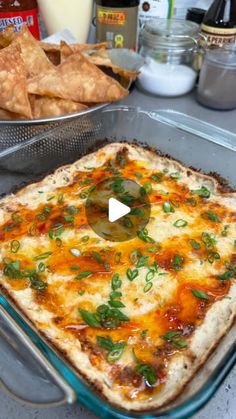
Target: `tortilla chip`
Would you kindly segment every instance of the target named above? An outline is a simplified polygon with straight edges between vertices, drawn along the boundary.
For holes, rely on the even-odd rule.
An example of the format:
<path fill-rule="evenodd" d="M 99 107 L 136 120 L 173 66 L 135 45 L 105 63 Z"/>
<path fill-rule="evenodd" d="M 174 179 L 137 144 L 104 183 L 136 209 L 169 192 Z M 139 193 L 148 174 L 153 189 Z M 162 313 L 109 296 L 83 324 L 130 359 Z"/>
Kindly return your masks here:
<path fill-rule="evenodd" d="M 20 114 L 28 118 L 32 118 L 31 110 L 27 92 L 26 77 L 26 72 L 24 63 L 21 57 L 21 51 L 18 45 L 11 44 L 9 47 L 0 50 L 0 107 L 11 112 Z"/>
<path fill-rule="evenodd" d="M 77 53 L 72 55 L 65 61 L 57 67 L 45 73 L 33 78 L 28 81 L 28 92 L 34 94 L 43 96 L 58 97 L 65 99 L 69 99 L 81 103 L 96 103 L 111 102 L 122 99 L 128 95 L 128 91 L 121 86 L 118 82 L 103 73 L 100 69 L 90 62 L 80 53 Z"/>
<path fill-rule="evenodd" d="M 32 77 L 42 73 L 54 67 L 47 57 L 45 53 L 40 47 L 38 42 L 33 36 L 24 24 L 21 30 L 17 35 L 13 43 L 19 43 L 22 53 L 22 57 L 26 67 L 28 73 L 27 76 Z"/>
<path fill-rule="evenodd" d="M 34 119 L 37 119 L 46 117 L 50 117 L 64 115 L 81 111 L 87 109 L 87 106 L 79 103 L 68 100 L 57 98 L 52 98 L 44 96 L 38 96 L 30 95 L 30 100 Z"/>
<path fill-rule="evenodd" d="M 68 57 L 69 57 L 74 54 L 74 52 L 72 48 L 72 45 L 68 45 L 66 42 L 62 41 L 61 40 L 60 47 L 60 59 L 62 64 Z"/>
<path fill-rule="evenodd" d="M 26 118 L 21 115 L 11 112 L 8 111 L 0 108 L 0 120 L 2 121 L 17 120 L 21 120 Z"/>
<path fill-rule="evenodd" d="M 139 73 L 138 71 L 133 71 L 125 69 L 113 63 L 112 62 L 108 54 L 108 50 L 99 50 L 95 52 L 93 52 L 90 54 L 84 53 L 87 59 L 94 64 L 98 66 L 103 67 L 110 68 L 115 74 L 119 74 L 122 77 L 129 79 L 135 80 L 137 77 Z"/>
<path fill-rule="evenodd" d="M 86 53 L 86 52 L 83 53 L 87 60 L 99 67 L 104 67 L 109 68 L 114 72 L 112 73 L 117 74 L 119 75 L 125 79 L 129 79 L 127 80 L 130 81 L 130 79 L 134 80 L 138 77 L 138 72 L 134 71 L 127 70 L 116 65 L 112 63 L 107 51 L 107 50 L 102 49 L 104 50 L 98 50 L 94 52 L 90 53 Z M 73 54 L 74 54 L 72 47 L 72 45 L 69 45 L 63 41 L 61 43 L 61 63 L 63 63 L 67 58 Z"/>
<path fill-rule="evenodd" d="M 106 42 L 102 42 L 104 43 L 92 44 L 72 44 L 70 45 L 74 53 L 89 50 L 94 50 L 104 48 L 104 49 L 108 48 L 108 43 Z M 39 41 L 39 44 L 42 49 L 46 52 L 60 52 L 60 45 L 58 44 L 52 44 L 41 41 Z"/>
<path fill-rule="evenodd" d="M 60 45 L 54 44 L 49 44 L 44 42 L 40 42 L 40 46 L 42 47 L 50 61 L 55 65 L 57 66 L 66 58 L 70 55 L 74 53 L 89 50 L 96 50 L 100 48 L 105 48 L 107 47 L 107 43 L 94 44 L 71 44 L 70 46 L 63 41 L 62 40 Z M 66 52 L 65 51 L 65 55 L 63 51 L 64 46 L 68 46 L 70 53 L 66 54 Z"/>
<path fill-rule="evenodd" d="M 47 51 L 49 52 L 45 52 L 47 57 L 51 63 L 55 66 L 58 66 L 61 62 L 61 55 L 59 51 Z"/>
<path fill-rule="evenodd" d="M 9 25 L 5 30 L 0 33 L 0 47 L 3 48 L 4 48 L 10 45 L 11 43 L 15 38 L 16 34 L 15 35 L 14 25 Z"/>

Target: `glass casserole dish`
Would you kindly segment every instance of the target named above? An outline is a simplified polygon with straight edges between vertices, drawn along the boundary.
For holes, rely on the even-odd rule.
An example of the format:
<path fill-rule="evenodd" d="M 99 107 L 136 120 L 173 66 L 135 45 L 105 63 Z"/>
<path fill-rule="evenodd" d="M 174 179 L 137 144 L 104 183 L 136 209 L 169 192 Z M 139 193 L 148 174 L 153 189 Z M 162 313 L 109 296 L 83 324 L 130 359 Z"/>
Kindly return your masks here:
<path fill-rule="evenodd" d="M 14 188 L 20 187 L 24 182 L 31 182 L 53 170 L 59 166 L 74 161 L 91 150 L 99 147 L 106 137 L 110 141 L 137 141 L 146 144 L 182 162 L 188 166 L 192 166 L 205 172 L 216 172 L 227 180 L 232 187 L 236 188 L 236 174 L 234 170 L 236 158 L 236 135 L 182 114 L 171 111 L 150 111 L 136 108 L 120 107 L 110 107 L 100 113 L 96 113 L 71 122 L 5 150 L 0 153 L 1 194 L 9 193 Z M 95 412 L 98 416 L 110 418 L 144 418 L 167 417 L 176 418 L 189 417 L 205 404 L 214 393 L 236 361 L 235 342 L 236 324 L 222 340 L 203 367 L 199 370 L 181 395 L 169 405 L 155 411 L 134 413 L 115 408 L 102 399 L 55 350 L 50 347 L 29 322 L 5 296 L 1 294 L 0 299 L 1 316 L 0 327 L 0 350 L 4 364 L 0 371 L 2 386 L 15 393 L 19 399 L 27 399 L 31 404 L 56 405 L 77 400 Z M 13 378 L 20 380 L 20 386 L 13 382 Z"/>

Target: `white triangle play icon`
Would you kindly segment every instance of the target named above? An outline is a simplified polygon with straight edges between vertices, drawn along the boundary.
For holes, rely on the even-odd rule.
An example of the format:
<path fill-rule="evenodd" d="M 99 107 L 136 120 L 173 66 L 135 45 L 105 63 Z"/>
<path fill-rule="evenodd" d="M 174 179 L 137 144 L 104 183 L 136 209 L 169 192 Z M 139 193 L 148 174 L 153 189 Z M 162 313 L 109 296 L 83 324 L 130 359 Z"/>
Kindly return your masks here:
<path fill-rule="evenodd" d="M 131 212 L 131 209 L 127 206 L 117 200 L 113 198 L 110 198 L 109 201 L 109 222 L 113 223 Z"/>

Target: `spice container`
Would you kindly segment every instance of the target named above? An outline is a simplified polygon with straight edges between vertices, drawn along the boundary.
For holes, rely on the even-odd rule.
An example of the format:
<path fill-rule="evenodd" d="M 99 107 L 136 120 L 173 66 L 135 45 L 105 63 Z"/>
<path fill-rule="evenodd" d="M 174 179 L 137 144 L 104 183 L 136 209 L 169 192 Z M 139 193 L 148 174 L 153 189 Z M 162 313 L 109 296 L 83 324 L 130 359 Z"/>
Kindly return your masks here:
<path fill-rule="evenodd" d="M 126 48 L 136 50 L 137 46 L 138 18 L 138 13 L 140 0 L 96 0 L 96 23 L 97 42 L 108 42 L 111 49 L 112 48 Z"/>
<path fill-rule="evenodd" d="M 198 101 L 202 104 L 213 109 L 228 110 L 236 108 L 236 45 L 232 44 L 227 46 L 227 47 L 208 51 L 205 57 L 200 75 L 198 90 Z"/>
<path fill-rule="evenodd" d="M 199 26 L 192 22 L 180 20 L 160 19 L 146 23 L 141 35 L 142 41 L 142 46 L 140 52 L 145 59 L 145 64 L 142 68 L 138 80 L 138 86 L 143 90 L 153 94 L 171 97 L 183 95 L 192 90 L 195 84 L 197 77 L 196 61 L 198 54 L 198 48 Z"/>

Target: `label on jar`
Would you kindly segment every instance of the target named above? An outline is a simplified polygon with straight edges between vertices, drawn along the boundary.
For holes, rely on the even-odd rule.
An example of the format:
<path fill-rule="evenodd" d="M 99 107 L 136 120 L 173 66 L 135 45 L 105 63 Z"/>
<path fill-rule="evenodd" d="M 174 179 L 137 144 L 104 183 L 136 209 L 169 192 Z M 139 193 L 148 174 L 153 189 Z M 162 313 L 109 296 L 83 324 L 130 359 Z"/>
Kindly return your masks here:
<path fill-rule="evenodd" d="M 138 15 L 138 7 L 122 8 L 109 8 L 97 6 L 96 14 L 97 22 L 97 42 L 108 42 L 111 48 L 128 48 L 136 51 L 137 45 L 137 37 Z"/>
<path fill-rule="evenodd" d="M 38 12 L 37 8 L 36 8 L 29 10 L 25 11 L 9 12 L 0 12 L 0 32 L 6 29 L 9 25 L 13 24 L 15 28 L 15 31 L 19 32 L 23 24 L 26 24 L 30 31 L 36 39 L 39 39 L 40 37 L 38 18 Z"/>
<path fill-rule="evenodd" d="M 205 24 L 202 24 L 201 29 L 202 33 L 206 36 L 207 44 L 209 46 L 222 46 L 227 43 L 235 42 L 236 40 L 236 28 L 233 28 L 229 29 L 223 28 L 211 27 Z"/>
<path fill-rule="evenodd" d="M 139 16 L 140 26 L 143 27 L 146 21 L 151 19 L 160 18 L 171 18 L 173 14 L 174 8 L 174 0 L 154 0 L 144 1 L 142 0 L 139 7 Z"/>

